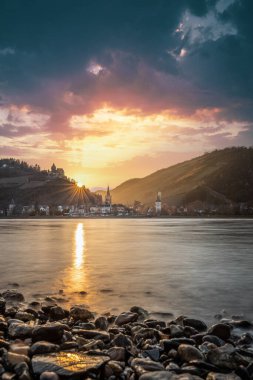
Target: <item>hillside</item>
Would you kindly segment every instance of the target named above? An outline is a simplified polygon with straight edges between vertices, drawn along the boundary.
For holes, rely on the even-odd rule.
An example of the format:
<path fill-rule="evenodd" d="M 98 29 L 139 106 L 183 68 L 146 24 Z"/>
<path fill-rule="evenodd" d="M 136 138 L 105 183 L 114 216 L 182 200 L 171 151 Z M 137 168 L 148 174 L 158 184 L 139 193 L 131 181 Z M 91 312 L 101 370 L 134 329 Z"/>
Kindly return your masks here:
<path fill-rule="evenodd" d="M 56 177 L 54 173 L 45 170 L 41 171 L 38 165 L 31 166 L 26 163 L 25 162 L 13 159 L 0 159 L 0 207 L 6 208 L 13 198 L 16 205 L 29 205 L 37 203 L 43 205 L 67 205 L 90 204 L 95 204 L 100 201 L 97 195 L 84 188 L 79 188 L 73 182 L 63 175 L 62 178 Z"/>
<path fill-rule="evenodd" d="M 253 148 L 238 147 L 240 148 L 227 148 L 222 150 L 218 150 L 167 168 L 160 170 L 140 179 L 129 180 L 116 187 L 112 192 L 113 202 L 118 203 L 133 204 L 136 200 L 148 205 L 154 203 L 158 191 L 162 191 L 162 200 L 170 205 L 178 205 L 198 200 L 203 200 L 218 204 L 222 203 L 237 202 L 253 202 Z"/>

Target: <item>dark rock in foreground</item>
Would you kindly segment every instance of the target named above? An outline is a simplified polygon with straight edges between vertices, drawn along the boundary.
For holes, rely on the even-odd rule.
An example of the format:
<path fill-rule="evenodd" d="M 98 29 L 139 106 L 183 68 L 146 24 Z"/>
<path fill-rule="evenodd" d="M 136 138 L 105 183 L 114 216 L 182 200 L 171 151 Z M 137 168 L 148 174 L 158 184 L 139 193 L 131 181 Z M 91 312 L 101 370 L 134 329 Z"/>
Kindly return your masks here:
<path fill-rule="evenodd" d="M 81 380 L 85 379 L 118 380 L 241 380 L 253 380 L 253 339 L 251 321 L 226 319 L 208 328 L 204 321 L 183 316 L 173 319 L 171 314 L 164 314 L 164 320 L 156 319 L 138 305 L 117 316 L 108 314 L 95 317 L 93 313 L 83 306 L 74 306 L 68 311 L 57 305 L 55 301 L 40 305 L 36 302 L 29 304 L 29 308 L 19 304 L 23 294 L 13 291 L 6 291 L 0 299 L 0 380 L 62 380 L 66 379 Z"/>
<path fill-rule="evenodd" d="M 88 355 L 82 353 L 66 352 L 60 352 L 55 354 L 43 355 L 35 355 L 32 360 L 32 368 L 35 375 L 39 375 L 45 372 L 54 372 L 60 376 L 69 377 L 84 375 L 85 373 L 99 369 L 103 364 L 109 361 L 109 357 L 104 356 L 100 356 Z"/>

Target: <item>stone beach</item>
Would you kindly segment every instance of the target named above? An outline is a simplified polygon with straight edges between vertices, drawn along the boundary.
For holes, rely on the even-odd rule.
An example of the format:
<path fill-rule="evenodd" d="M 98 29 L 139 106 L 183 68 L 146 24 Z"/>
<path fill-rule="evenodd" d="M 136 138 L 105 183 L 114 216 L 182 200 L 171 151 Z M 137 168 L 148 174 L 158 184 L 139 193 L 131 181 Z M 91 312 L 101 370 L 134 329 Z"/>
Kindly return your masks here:
<path fill-rule="evenodd" d="M 83 305 L 75 305 L 68 310 L 61 306 L 52 298 L 47 297 L 43 302 L 34 301 L 26 304 L 23 294 L 16 290 L 9 290 L 0 293 L 0 379 L 5 380 L 29 380 L 33 379 L 48 380 L 70 379 L 147 380 L 196 380 L 200 379 L 215 380 L 253 380 L 253 345 L 252 322 L 244 319 L 240 316 L 226 319 L 217 314 L 215 324 L 208 326 L 204 321 L 186 316 L 175 317 L 169 314 L 165 317 L 159 319 L 159 315 L 155 319 L 143 308 L 135 306 L 116 316 L 108 312 L 102 315 L 93 312 Z"/>

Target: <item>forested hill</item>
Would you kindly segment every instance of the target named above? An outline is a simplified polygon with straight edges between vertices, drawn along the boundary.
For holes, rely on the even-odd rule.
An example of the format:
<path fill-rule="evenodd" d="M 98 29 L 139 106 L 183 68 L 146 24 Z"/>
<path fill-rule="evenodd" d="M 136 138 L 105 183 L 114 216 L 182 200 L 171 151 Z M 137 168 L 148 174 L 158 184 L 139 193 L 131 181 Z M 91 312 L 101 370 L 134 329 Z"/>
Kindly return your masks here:
<path fill-rule="evenodd" d="M 238 202 L 253 202 L 253 148 L 237 147 L 220 150 L 216 150 L 201 156 L 155 172 L 143 178 L 131 179 L 121 184 L 112 191 L 113 201 L 118 203 L 133 204 L 136 200 L 146 204 L 154 204 L 155 199 L 158 191 L 162 191 L 162 200 L 170 204 L 180 204 L 198 200 L 202 200 L 219 203 Z"/>

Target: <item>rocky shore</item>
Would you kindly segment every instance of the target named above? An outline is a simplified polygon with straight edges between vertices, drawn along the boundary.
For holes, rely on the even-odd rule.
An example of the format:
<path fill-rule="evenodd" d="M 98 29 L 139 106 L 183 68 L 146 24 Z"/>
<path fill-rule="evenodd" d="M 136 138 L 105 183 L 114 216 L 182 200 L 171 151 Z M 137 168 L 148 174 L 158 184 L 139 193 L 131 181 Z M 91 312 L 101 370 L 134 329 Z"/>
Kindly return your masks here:
<path fill-rule="evenodd" d="M 253 380 L 253 347 L 252 322 L 240 318 L 228 319 L 221 319 L 209 328 L 202 320 L 181 316 L 174 318 L 169 316 L 167 321 L 151 318 L 148 312 L 140 307 L 134 306 L 129 310 L 116 316 L 109 313 L 97 315 L 82 305 L 74 306 L 67 311 L 52 300 L 47 299 L 41 303 L 36 301 L 26 304 L 23 295 L 15 290 L 5 290 L 0 295 L 0 379 L 5 380 L 29 380 L 33 379 L 48 380 L 70 379 L 147 380 L 196 380 L 200 379 L 215 380 Z"/>

